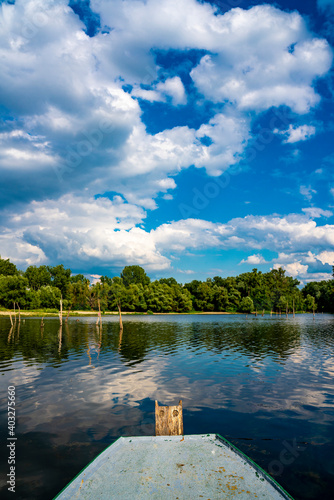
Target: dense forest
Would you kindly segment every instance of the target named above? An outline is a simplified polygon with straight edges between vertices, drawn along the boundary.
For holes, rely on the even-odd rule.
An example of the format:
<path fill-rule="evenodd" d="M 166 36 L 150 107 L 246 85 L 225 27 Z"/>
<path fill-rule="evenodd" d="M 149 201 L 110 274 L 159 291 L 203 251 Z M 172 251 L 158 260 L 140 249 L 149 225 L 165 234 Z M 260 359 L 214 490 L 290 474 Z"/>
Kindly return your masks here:
<path fill-rule="evenodd" d="M 114 311 L 120 306 L 123 311 L 149 312 L 162 312 L 219 311 L 249 313 L 257 311 L 269 311 L 280 312 L 303 311 L 334 312 L 334 280 L 308 283 L 302 290 L 298 289 L 299 281 L 286 275 L 282 268 L 272 270 L 266 274 L 253 268 L 252 272 L 243 273 L 236 277 L 224 278 L 217 276 L 202 282 L 195 280 L 186 284 L 180 284 L 173 278 L 167 278 L 151 281 L 142 267 L 136 265 L 124 267 L 120 277 L 101 276 L 100 282 L 93 284 L 82 274 L 72 275 L 71 269 L 66 269 L 62 264 L 55 266 L 29 266 L 25 272 L 21 271 L 8 259 L 0 259 L 0 307 L 13 310 L 14 304 L 25 310 L 45 309 L 50 310 L 58 309 L 61 298 L 65 309 L 80 310 L 97 310 L 99 303 L 102 311 Z"/>

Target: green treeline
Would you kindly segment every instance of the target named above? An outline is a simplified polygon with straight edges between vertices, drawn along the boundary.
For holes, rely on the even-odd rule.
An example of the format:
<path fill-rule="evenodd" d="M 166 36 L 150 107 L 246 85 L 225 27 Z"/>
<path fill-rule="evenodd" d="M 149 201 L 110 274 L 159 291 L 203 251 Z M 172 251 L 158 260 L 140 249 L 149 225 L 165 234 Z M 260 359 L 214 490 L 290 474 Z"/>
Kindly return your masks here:
<path fill-rule="evenodd" d="M 256 269 L 238 276 L 224 278 L 217 276 L 202 282 L 195 280 L 184 285 L 180 284 L 173 278 L 163 278 L 152 282 L 142 267 L 136 265 L 124 267 L 120 277 L 102 276 L 99 283 L 91 285 L 89 280 L 81 274 L 73 276 L 70 269 L 66 269 L 63 265 L 51 266 L 29 266 L 25 272 L 19 270 L 8 259 L 0 259 L 0 307 L 10 309 L 14 308 L 14 303 L 24 310 L 49 309 L 58 309 L 61 298 L 65 309 L 80 310 L 97 310 L 99 302 L 102 311 L 116 310 L 119 304 L 123 311 L 148 312 L 185 312 L 196 311 L 229 312 L 278 311 L 313 311 L 334 312 L 334 280 L 309 283 L 301 291 L 298 287 L 300 281 L 285 275 L 285 271 L 281 268 L 262 273 Z"/>

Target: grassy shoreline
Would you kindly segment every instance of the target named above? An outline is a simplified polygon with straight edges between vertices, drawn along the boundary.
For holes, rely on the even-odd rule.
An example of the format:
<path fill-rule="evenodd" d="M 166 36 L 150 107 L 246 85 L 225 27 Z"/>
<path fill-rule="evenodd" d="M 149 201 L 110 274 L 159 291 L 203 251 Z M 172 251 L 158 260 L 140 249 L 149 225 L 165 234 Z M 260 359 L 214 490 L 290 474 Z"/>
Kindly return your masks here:
<path fill-rule="evenodd" d="M 192 314 L 207 315 L 218 314 L 222 315 L 227 314 L 243 314 L 245 313 L 225 312 L 203 312 L 199 311 L 181 312 L 154 313 L 126 311 L 122 311 L 122 315 L 145 315 L 149 316 L 154 315 L 187 315 Z M 54 312 L 39 310 L 28 310 L 30 311 L 21 310 L 20 312 L 21 316 L 30 317 L 59 317 L 59 312 Z M 68 317 L 77 317 L 98 316 L 98 311 L 71 311 Z M 2 310 L 0 312 L 0 316 L 18 316 L 18 310 Z M 101 316 L 117 316 L 119 315 L 118 311 L 105 311 Z M 63 317 L 67 316 L 67 311 L 63 311 Z"/>
<path fill-rule="evenodd" d="M 153 313 L 126 311 L 122 311 L 122 315 L 146 315 L 144 316 L 161 315 L 240 315 L 244 316 L 247 314 L 242 312 L 202 311 L 176 312 Z M 22 317 L 59 317 L 59 312 L 47 310 L 21 310 L 20 313 Z M 86 317 L 91 316 L 98 317 L 98 311 L 85 311 L 79 310 L 77 311 L 71 311 L 68 317 Z M 18 316 L 18 310 L 0 310 L 0 316 Z M 102 317 L 111 316 L 117 316 L 119 315 L 118 311 L 106 311 L 102 313 Z M 68 312 L 63 310 L 63 317 L 67 317 Z M 264 315 L 270 315 L 271 311 L 265 311 Z M 262 312 L 257 312 L 257 316 L 262 316 Z M 303 312 L 298 311 L 294 314 L 302 314 Z M 255 316 L 255 312 L 247 313 Z M 271 315 L 276 316 L 275 311 Z M 282 312 L 281 316 L 286 315 Z M 291 311 L 288 315 L 292 315 Z"/>

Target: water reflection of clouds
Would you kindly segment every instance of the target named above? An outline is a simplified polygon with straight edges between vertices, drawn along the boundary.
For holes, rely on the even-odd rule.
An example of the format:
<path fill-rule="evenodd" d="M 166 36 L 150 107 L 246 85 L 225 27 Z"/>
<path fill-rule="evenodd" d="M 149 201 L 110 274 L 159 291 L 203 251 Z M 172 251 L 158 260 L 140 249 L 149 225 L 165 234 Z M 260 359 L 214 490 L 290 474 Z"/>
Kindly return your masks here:
<path fill-rule="evenodd" d="M 253 338 L 243 336 L 243 332 L 233 330 L 233 339 L 240 344 L 227 348 L 231 336 L 228 331 L 219 330 L 215 336 L 206 324 L 201 331 L 205 336 L 196 335 L 186 342 L 183 335 L 171 337 L 168 329 L 162 343 L 159 337 L 138 336 L 141 343 L 141 363 L 132 363 L 137 348 L 135 330 L 129 332 L 124 336 L 122 349 L 119 354 L 118 337 L 114 340 L 112 335 L 103 337 L 108 346 L 101 344 L 102 337 L 94 331 L 94 335 L 86 334 L 79 347 L 86 346 L 86 350 L 75 352 L 75 357 L 53 366 L 43 364 L 37 365 L 34 360 L 27 361 L 17 360 L 11 365 L 16 369 L 5 372 L 1 380 L 18 386 L 23 399 L 19 400 L 19 432 L 52 432 L 54 441 L 61 444 L 83 440 L 89 435 L 89 439 L 100 440 L 110 436 L 154 433 L 153 421 L 144 421 L 155 398 L 163 404 L 173 404 L 182 398 L 185 411 L 194 412 L 217 410 L 227 410 L 241 414 L 250 414 L 260 419 L 272 418 L 295 419 L 317 424 L 327 424 L 333 421 L 333 390 L 334 362 L 325 349 L 316 349 L 311 338 L 301 339 L 294 328 L 293 335 L 286 340 L 284 328 L 278 331 L 282 338 L 275 340 L 275 350 L 269 350 L 274 336 L 271 329 L 260 349 L 254 350 L 254 342 L 258 339 L 257 326 Z M 65 336 L 62 349 L 68 348 L 69 339 Z M 144 409 L 143 404 L 145 400 L 149 401 Z M 215 352 L 209 350 L 214 344 Z"/>
<path fill-rule="evenodd" d="M 4 387 L 9 385 L 13 385 L 17 387 L 24 385 L 29 388 L 29 385 L 34 384 L 39 377 L 41 372 L 37 365 L 27 365 L 25 361 L 16 359 L 15 361 L 11 363 L 11 368 L 3 370 L 1 374 L 1 381 Z M 26 398 L 26 395 L 22 393 L 22 397 Z M 1 364 L 0 367 L 1 370 Z"/>
<path fill-rule="evenodd" d="M 167 362 L 159 359 L 146 361 L 141 364 L 141 369 L 133 368 L 125 368 L 122 364 L 115 367 L 107 367 L 79 366 L 69 374 L 65 372 L 58 372 L 55 380 L 53 369 L 46 370 L 43 375 L 35 366 L 28 367 L 24 366 L 17 367 L 25 376 L 16 374 L 14 381 L 20 388 L 27 392 L 25 399 L 18 401 L 21 433 L 36 431 L 43 432 L 52 428 L 58 442 L 66 443 L 74 429 L 87 430 L 87 420 L 93 421 L 94 432 L 99 434 L 99 439 L 113 431 L 117 434 L 117 430 L 125 424 L 135 426 L 142 417 L 142 412 L 139 408 L 141 401 L 147 398 L 168 402 L 170 395 L 166 389 L 160 389 L 163 385 L 160 379 L 161 371 L 166 370 Z M 34 384 L 39 376 L 38 389 Z M 121 414 L 117 416 L 118 410 L 123 407 Z M 105 425 L 110 415 L 110 425 Z"/>
<path fill-rule="evenodd" d="M 282 418 L 300 418 L 319 424 L 324 424 L 334 420 L 334 416 L 329 412 L 322 411 L 333 408 L 333 400 L 328 400 L 328 393 L 333 394 L 332 378 L 334 373 L 334 362 L 329 359 L 316 361 L 307 349 L 299 348 L 285 363 L 284 370 L 280 367 L 273 378 L 271 374 L 273 366 L 267 362 L 254 361 L 245 373 L 226 372 L 215 378 L 187 376 L 186 370 L 173 373 L 168 359 L 160 357 L 143 361 L 139 366 L 127 367 L 120 363 L 113 366 L 85 366 L 79 365 L 69 373 L 57 370 L 57 379 L 54 378 L 54 369 L 49 367 L 43 373 L 36 365 L 28 366 L 21 361 L 16 363 L 15 371 L 7 372 L 8 383 L 12 383 L 22 389 L 23 398 L 19 402 L 20 432 L 40 431 L 45 432 L 53 428 L 55 441 L 63 444 L 73 437 L 73 432 L 87 432 L 88 426 L 95 439 L 102 439 L 107 435 L 118 435 L 120 428 L 129 428 L 140 433 L 140 423 L 143 418 L 143 412 L 140 406 L 143 400 L 157 400 L 164 404 L 171 404 L 182 398 L 185 410 L 193 412 L 200 411 L 204 408 L 215 410 L 223 409 L 245 414 L 259 414 L 259 418 L 277 417 Z M 319 370 L 323 377 L 319 383 Z M 306 369 L 308 376 L 304 377 Z"/>

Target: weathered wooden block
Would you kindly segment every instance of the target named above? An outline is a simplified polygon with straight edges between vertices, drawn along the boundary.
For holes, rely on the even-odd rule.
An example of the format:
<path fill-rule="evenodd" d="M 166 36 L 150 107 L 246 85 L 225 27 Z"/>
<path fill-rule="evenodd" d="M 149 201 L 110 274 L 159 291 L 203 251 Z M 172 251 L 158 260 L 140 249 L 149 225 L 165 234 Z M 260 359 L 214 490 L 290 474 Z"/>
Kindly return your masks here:
<path fill-rule="evenodd" d="M 182 404 L 182 400 L 180 400 L 179 405 L 173 406 L 159 406 L 157 401 L 155 401 L 155 422 L 156 436 L 173 435 L 183 435 L 183 419 Z"/>

